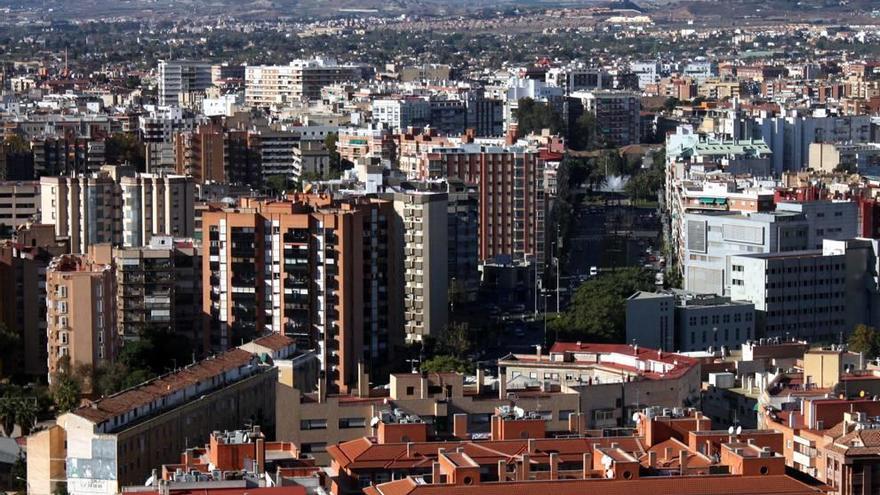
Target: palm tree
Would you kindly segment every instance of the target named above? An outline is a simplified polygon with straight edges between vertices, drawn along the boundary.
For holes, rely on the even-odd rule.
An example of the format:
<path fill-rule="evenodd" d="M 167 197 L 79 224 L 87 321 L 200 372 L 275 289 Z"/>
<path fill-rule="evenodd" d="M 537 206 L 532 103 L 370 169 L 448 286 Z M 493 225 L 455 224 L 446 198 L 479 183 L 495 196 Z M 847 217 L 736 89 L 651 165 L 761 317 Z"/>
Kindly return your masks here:
<path fill-rule="evenodd" d="M 14 414 L 15 422 L 20 427 L 22 436 L 28 435 L 31 431 L 36 422 L 39 409 L 36 398 L 32 397 L 23 396 L 14 401 L 16 410 Z"/>

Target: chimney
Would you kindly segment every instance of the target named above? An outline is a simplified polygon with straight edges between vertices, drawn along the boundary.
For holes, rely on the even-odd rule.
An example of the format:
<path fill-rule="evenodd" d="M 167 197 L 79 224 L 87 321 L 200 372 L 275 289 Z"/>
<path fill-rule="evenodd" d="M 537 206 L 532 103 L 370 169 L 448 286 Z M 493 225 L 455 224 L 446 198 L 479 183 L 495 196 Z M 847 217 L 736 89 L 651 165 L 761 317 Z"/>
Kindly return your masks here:
<path fill-rule="evenodd" d="M 498 479 L 501 483 L 507 481 L 507 466 L 505 460 L 497 460 L 497 469 Z"/>
<path fill-rule="evenodd" d="M 440 463 L 436 461 L 432 463 L 432 484 L 440 484 L 441 474 L 441 467 Z"/>
<path fill-rule="evenodd" d="M 536 357 L 539 362 L 542 360 L 542 345 L 537 345 L 536 348 Z"/>
<path fill-rule="evenodd" d="M 650 468 L 656 467 L 657 463 L 657 455 L 655 451 L 649 451 L 648 454 L 648 463 Z"/>
<path fill-rule="evenodd" d="M 258 476 L 262 476 L 265 470 L 265 440 L 262 438 L 257 438 L 255 447 L 256 449 L 256 473 Z"/>
<path fill-rule="evenodd" d="M 414 454 L 414 443 L 412 442 L 407 442 L 406 447 L 406 452 L 407 458 L 412 458 Z"/>
<path fill-rule="evenodd" d="M 485 372 L 482 368 L 478 368 L 476 372 L 477 396 L 481 395 L 483 391 L 485 376 Z"/>
<path fill-rule="evenodd" d="M 534 454 L 536 450 L 535 445 L 535 440 L 534 438 L 531 438 L 527 439 L 527 445 L 528 453 L 530 454 Z"/>
<path fill-rule="evenodd" d="M 555 452 L 549 454 L 550 474 L 550 480 L 557 480 L 558 478 L 559 458 L 559 454 Z"/>
<path fill-rule="evenodd" d="M 687 450 L 682 449 L 679 453 L 680 473 L 683 477 L 686 473 L 687 451 Z"/>
<path fill-rule="evenodd" d="M 453 415 L 453 436 L 459 439 L 464 440 L 468 439 L 468 418 L 467 414 L 461 413 L 457 413 Z"/>
<path fill-rule="evenodd" d="M 521 476 L 521 480 L 525 481 L 529 480 L 530 476 L 530 458 L 529 454 L 522 454 L 521 459 L 521 467 L 520 472 Z"/>
<path fill-rule="evenodd" d="M 711 457 L 712 455 L 712 444 L 711 440 L 706 440 L 706 455 Z"/>

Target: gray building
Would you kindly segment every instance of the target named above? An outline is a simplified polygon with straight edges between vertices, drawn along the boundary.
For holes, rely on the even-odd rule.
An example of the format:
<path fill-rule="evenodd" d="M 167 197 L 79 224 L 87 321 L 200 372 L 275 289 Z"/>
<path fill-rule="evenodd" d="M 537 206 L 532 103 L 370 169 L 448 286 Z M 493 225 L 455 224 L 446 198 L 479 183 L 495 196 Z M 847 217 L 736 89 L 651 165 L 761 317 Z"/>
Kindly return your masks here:
<path fill-rule="evenodd" d="M 720 295 L 728 295 L 730 286 L 729 257 L 735 255 L 796 251 L 808 249 L 810 224 L 803 214 L 788 211 L 747 213 L 721 212 L 684 213 L 684 224 L 685 248 L 681 258 L 684 275 L 684 288 L 695 293 L 712 293 Z"/>
<path fill-rule="evenodd" d="M 671 291 L 658 293 L 637 292 L 628 299 L 626 305 L 626 336 L 628 342 L 634 342 L 639 345 L 671 352 L 688 352 L 737 347 L 755 336 L 755 305 L 747 301 L 739 301 L 711 294 L 695 294 L 684 291 Z"/>
<path fill-rule="evenodd" d="M 826 200 L 822 201 L 794 202 L 778 202 L 775 210 L 802 213 L 810 224 L 807 245 L 807 249 L 822 249 L 824 239 L 840 240 L 851 239 L 858 235 L 858 212 L 857 203 L 850 201 L 837 201 Z"/>
<path fill-rule="evenodd" d="M 195 92 L 203 92 L 213 85 L 212 76 L 212 67 L 210 63 L 194 61 L 170 61 L 160 60 L 158 66 L 158 89 L 159 105 L 166 106 L 177 106 L 180 102 L 180 95 Z"/>
<path fill-rule="evenodd" d="M 759 328 L 764 336 L 776 337 L 789 336 L 814 340 L 835 341 L 849 334 L 854 326 L 861 323 L 870 324 L 876 320 L 877 280 L 876 241 L 855 239 L 848 241 L 826 241 L 824 249 L 781 253 L 768 253 L 732 256 L 730 260 L 731 272 L 731 297 L 752 301 L 755 305 Z"/>

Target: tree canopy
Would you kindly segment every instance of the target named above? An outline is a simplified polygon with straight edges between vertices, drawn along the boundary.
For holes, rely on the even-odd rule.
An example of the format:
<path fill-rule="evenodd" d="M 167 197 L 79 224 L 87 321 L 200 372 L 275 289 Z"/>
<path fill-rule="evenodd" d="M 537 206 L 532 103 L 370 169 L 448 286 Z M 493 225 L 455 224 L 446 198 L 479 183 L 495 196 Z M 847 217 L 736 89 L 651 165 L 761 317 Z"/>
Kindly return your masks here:
<path fill-rule="evenodd" d="M 880 356 L 880 333 L 875 328 L 864 325 L 857 325 L 849 338 L 848 344 L 850 351 L 863 353 L 867 359 L 873 359 Z"/>
<path fill-rule="evenodd" d="M 625 337 L 625 300 L 635 292 L 654 289 L 652 273 L 642 269 L 630 267 L 607 273 L 586 282 L 579 287 L 574 295 L 569 308 L 550 323 L 552 328 L 560 340 L 592 342 L 622 342 Z"/>
<path fill-rule="evenodd" d="M 519 135 L 525 136 L 533 132 L 540 132 L 544 129 L 550 129 L 551 132 L 557 134 L 563 131 L 564 125 L 563 119 L 560 115 L 550 104 L 542 102 L 537 102 L 531 98 L 523 98 L 518 101 L 518 107 L 515 111 L 515 116 L 517 120 L 517 127 Z"/>

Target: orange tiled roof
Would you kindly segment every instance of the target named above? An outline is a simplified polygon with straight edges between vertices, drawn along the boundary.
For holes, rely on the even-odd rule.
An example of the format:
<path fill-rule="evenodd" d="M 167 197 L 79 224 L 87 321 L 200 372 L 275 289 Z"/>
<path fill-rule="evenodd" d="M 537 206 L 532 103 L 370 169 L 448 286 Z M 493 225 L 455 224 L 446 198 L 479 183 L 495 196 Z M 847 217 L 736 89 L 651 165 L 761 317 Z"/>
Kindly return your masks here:
<path fill-rule="evenodd" d="M 549 493 L 556 495 L 582 495 L 592 493 L 606 495 L 625 495 L 640 494 L 663 495 L 801 495 L 825 493 L 821 488 L 808 485 L 786 475 L 748 476 L 713 475 L 709 476 L 677 476 L 641 478 L 633 480 L 582 479 L 574 480 L 497 482 L 468 485 L 436 485 L 420 483 L 411 478 L 394 481 L 363 489 L 366 495 L 512 495 L 543 495 Z"/>

